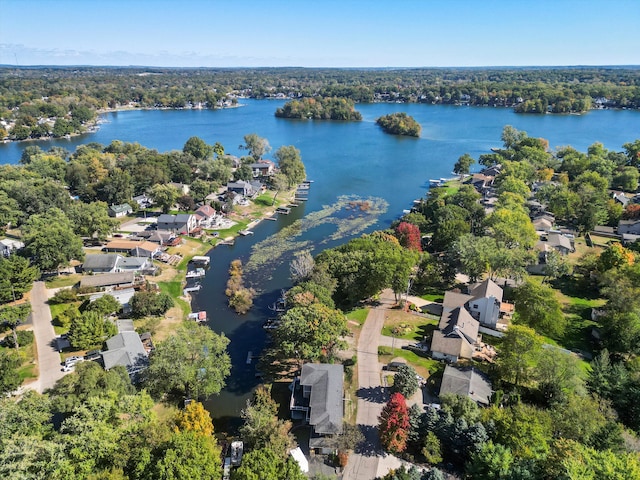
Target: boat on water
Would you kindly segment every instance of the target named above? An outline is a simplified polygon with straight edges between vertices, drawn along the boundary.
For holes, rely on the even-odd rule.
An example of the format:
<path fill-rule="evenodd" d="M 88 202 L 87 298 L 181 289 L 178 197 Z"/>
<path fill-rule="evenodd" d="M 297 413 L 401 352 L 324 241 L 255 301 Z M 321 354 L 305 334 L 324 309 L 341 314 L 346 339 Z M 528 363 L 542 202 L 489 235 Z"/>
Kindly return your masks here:
<path fill-rule="evenodd" d="M 194 268 L 196 269 L 191 269 L 187 271 L 186 276 L 186 278 L 197 278 L 202 277 L 206 275 L 206 270 L 203 268 Z"/>
<path fill-rule="evenodd" d="M 247 236 L 255 234 L 254 233 L 253 231 L 246 229 L 248 230 L 240 230 L 238 233 L 243 236 Z"/>
<path fill-rule="evenodd" d="M 281 322 L 279 319 L 275 318 L 270 318 L 263 324 L 263 328 L 266 330 L 270 330 L 278 328 Z"/>
<path fill-rule="evenodd" d="M 430 179 L 429 181 L 429 185 L 432 186 L 440 186 L 442 182 L 440 181 L 442 180 Z"/>

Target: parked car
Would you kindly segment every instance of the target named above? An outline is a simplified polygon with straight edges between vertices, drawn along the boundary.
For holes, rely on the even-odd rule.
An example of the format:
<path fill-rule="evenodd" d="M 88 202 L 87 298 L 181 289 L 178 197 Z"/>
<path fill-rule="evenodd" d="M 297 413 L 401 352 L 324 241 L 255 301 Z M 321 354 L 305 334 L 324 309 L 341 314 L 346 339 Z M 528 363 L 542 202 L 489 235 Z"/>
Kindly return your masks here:
<path fill-rule="evenodd" d="M 406 365 L 405 363 L 401 362 L 390 362 L 386 367 L 387 370 L 390 371 L 398 371 L 401 365 Z"/>
<path fill-rule="evenodd" d="M 72 370 L 75 365 L 80 362 L 84 361 L 84 357 L 78 356 L 71 356 L 66 359 L 64 363 L 63 370 L 63 371 L 67 372 Z"/>
<path fill-rule="evenodd" d="M 101 358 L 101 351 L 99 350 L 90 350 L 85 354 L 84 359 L 84 360 L 89 361 L 96 360 L 100 358 Z"/>

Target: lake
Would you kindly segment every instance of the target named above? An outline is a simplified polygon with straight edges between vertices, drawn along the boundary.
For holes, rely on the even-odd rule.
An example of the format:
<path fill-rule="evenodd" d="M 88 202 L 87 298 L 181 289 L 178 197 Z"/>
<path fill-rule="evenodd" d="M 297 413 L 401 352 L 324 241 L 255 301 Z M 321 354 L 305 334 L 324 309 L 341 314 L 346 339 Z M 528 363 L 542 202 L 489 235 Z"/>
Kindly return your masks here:
<path fill-rule="evenodd" d="M 552 148 L 569 144 L 583 152 L 596 140 L 611 150 L 622 150 L 622 144 L 640 139 L 640 111 L 596 110 L 583 115 L 517 115 L 511 109 L 410 104 L 365 104 L 356 106 L 363 116 L 363 122 L 300 121 L 274 118 L 274 111 L 285 102 L 268 100 L 242 100 L 243 107 L 224 110 L 162 110 L 118 112 L 103 115 L 105 121 L 98 132 L 66 140 L 2 144 L 0 148 L 0 163 L 17 163 L 25 145 L 37 145 L 44 149 L 57 145 L 72 151 L 81 143 L 96 142 L 106 145 L 115 139 L 134 142 L 162 151 L 181 148 L 189 137 L 198 136 L 211 144 L 220 141 L 228 153 L 243 155 L 239 147 L 245 134 L 255 133 L 268 139 L 274 150 L 283 145 L 295 145 L 301 152 L 309 180 L 313 180 L 308 200 L 274 222 L 264 221 L 254 228 L 255 236 L 237 238 L 235 246 L 221 246 L 211 252 L 212 265 L 203 283 L 203 289 L 193 297 L 194 310 L 207 309 L 212 329 L 224 333 L 231 339 L 230 352 L 234 367 L 226 389 L 219 395 L 206 404 L 218 421 L 234 420 L 257 384 L 255 360 L 247 364 L 248 352 L 258 355 L 267 340 L 261 323 L 272 314 L 268 307 L 279 297 L 281 289 L 290 287 L 288 265 L 295 250 L 310 250 L 314 253 L 346 241 L 348 237 L 339 233 L 344 222 L 363 231 L 385 228 L 411 206 L 413 200 L 426 194 L 429 178 L 451 177 L 452 164 L 465 152 L 475 157 L 501 145 L 500 136 L 504 125 L 511 125 L 533 136 L 547 138 Z M 237 257 L 255 267 L 246 276 L 246 281 L 260 292 L 253 309 L 246 316 L 238 316 L 227 308 L 224 293 L 229 263 Z M 325 212 L 344 195 L 352 195 L 362 198 L 375 197 L 388 204 L 385 211 L 363 219 L 324 217 L 317 212 Z M 385 134 L 374 124 L 376 117 L 393 112 L 407 112 L 423 126 L 421 138 L 402 138 Z M 272 235 L 295 223 L 295 236 L 275 241 Z"/>

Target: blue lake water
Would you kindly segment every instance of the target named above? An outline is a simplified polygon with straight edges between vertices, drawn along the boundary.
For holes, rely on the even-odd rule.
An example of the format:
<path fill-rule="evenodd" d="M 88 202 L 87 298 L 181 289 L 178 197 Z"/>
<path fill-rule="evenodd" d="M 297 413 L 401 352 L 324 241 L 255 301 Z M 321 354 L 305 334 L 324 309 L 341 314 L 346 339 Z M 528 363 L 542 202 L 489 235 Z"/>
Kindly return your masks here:
<path fill-rule="evenodd" d="M 476 157 L 499 145 L 502 128 L 509 124 L 534 136 L 548 139 L 552 148 L 569 144 L 581 151 L 596 141 L 613 150 L 621 151 L 623 144 L 640 138 L 640 111 L 597 110 L 584 115 L 517 115 L 511 109 L 410 104 L 370 104 L 356 106 L 363 116 L 363 122 L 296 121 L 275 118 L 273 112 L 285 102 L 265 100 L 241 100 L 245 106 L 228 110 L 138 111 L 111 113 L 103 116 L 105 121 L 98 132 L 64 140 L 0 144 L 0 163 L 17 163 L 25 145 L 38 145 L 45 150 L 54 145 L 73 151 L 78 144 L 96 142 L 106 145 L 115 139 L 137 143 L 162 151 L 181 149 L 188 138 L 195 135 L 210 143 L 221 142 L 228 153 L 243 155 L 239 148 L 245 134 L 255 133 L 268 139 L 274 150 L 283 145 L 294 145 L 300 150 L 309 178 L 314 180 L 308 200 L 275 222 L 264 221 L 257 226 L 253 237 L 240 237 L 232 247 L 219 247 L 211 252 L 212 266 L 204 281 L 202 290 L 194 296 L 193 309 L 207 309 L 212 329 L 224 333 L 231 339 L 230 352 L 234 366 L 226 390 L 208 402 L 208 407 L 216 418 L 236 418 L 257 382 L 254 363 L 246 364 L 248 351 L 257 355 L 265 345 L 265 335 L 260 324 L 270 315 L 269 306 L 279 295 L 281 289 L 289 287 L 288 272 L 289 257 L 284 257 L 267 272 L 248 276 L 247 281 L 260 291 L 254 309 L 240 318 L 227 308 L 224 291 L 229 263 L 236 258 L 248 260 L 252 247 L 294 221 L 335 202 L 340 195 L 376 196 L 385 199 L 390 206 L 369 229 L 385 228 L 418 198 L 424 196 L 430 178 L 450 177 L 453 164 L 464 152 Z M 384 134 L 374 123 L 378 116 L 395 112 L 407 112 L 423 126 L 421 138 L 403 138 Z M 320 249 L 340 242 L 322 243 L 331 232 L 330 226 L 309 230 L 300 237 L 316 254 Z"/>

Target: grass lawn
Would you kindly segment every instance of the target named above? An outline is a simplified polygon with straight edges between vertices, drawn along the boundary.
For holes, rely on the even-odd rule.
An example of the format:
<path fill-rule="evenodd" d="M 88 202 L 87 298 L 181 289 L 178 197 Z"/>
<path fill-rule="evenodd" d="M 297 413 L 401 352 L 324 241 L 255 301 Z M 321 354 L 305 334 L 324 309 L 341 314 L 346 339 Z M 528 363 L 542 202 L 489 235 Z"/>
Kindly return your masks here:
<path fill-rule="evenodd" d="M 22 382 L 33 378 L 37 378 L 38 374 L 37 366 L 35 362 L 36 352 L 35 339 L 34 342 L 26 346 L 22 346 L 17 350 L 17 354 L 22 363 L 18 368 L 17 371 L 19 377 Z M 15 348 L 0 347 L 0 350 L 10 353 L 16 353 Z"/>
<path fill-rule="evenodd" d="M 438 373 L 444 370 L 444 364 L 436 360 L 420 356 L 413 351 L 397 348 L 392 351 L 392 347 L 378 347 L 379 359 L 381 363 L 387 364 L 395 358 L 400 357 L 408 361 L 406 362 L 413 367 L 419 375 L 426 379 L 430 376 Z"/>
<path fill-rule="evenodd" d="M 46 288 L 50 289 L 64 287 L 69 287 L 74 285 L 78 283 L 82 275 L 80 274 L 62 274 L 58 276 L 58 275 L 50 277 L 45 280 Z"/>
<path fill-rule="evenodd" d="M 353 321 L 357 322 L 361 327 L 366 320 L 369 310 L 370 309 L 365 308 L 361 308 L 357 309 L 351 311 L 346 314 L 347 319 Z"/>
<path fill-rule="evenodd" d="M 386 313 L 384 325 L 382 331 L 382 335 L 389 336 L 394 336 L 397 338 L 420 341 L 425 337 L 430 338 L 434 330 L 437 328 L 438 320 L 431 319 L 421 316 L 399 310 L 390 310 Z"/>
<path fill-rule="evenodd" d="M 183 294 L 182 281 L 172 281 L 170 282 L 159 282 L 158 285 L 161 291 L 171 296 L 174 301 L 175 305 L 179 307 L 183 313 L 183 317 L 184 316 L 191 312 L 190 304 L 186 301 L 180 298 Z"/>
<path fill-rule="evenodd" d="M 568 321 L 565 333 L 561 338 L 557 339 L 559 345 L 570 350 L 578 349 L 587 352 L 591 352 L 592 348 L 590 341 L 590 331 L 593 326 L 598 326 L 597 322 L 591 320 L 591 309 L 603 306 L 606 301 L 602 298 L 598 298 L 596 293 L 581 285 L 579 279 L 573 278 L 555 280 L 552 285 L 556 292 L 556 296 L 562 305 L 562 309 Z"/>

